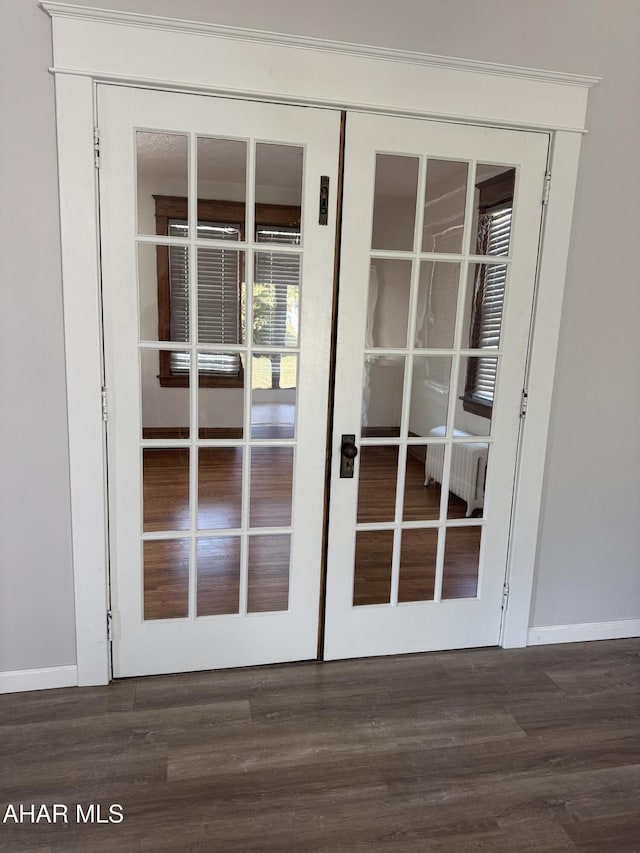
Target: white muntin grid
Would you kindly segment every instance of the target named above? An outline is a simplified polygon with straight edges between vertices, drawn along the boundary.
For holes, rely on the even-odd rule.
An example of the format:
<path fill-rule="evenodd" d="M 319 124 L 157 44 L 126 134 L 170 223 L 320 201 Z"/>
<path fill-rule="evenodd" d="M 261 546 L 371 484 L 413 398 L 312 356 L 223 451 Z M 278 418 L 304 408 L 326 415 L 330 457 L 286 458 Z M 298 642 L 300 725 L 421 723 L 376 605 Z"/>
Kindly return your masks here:
<path fill-rule="evenodd" d="M 253 343 L 253 293 L 255 256 L 261 252 L 298 255 L 300 259 L 299 298 L 302 303 L 304 212 L 301 198 L 301 240 L 299 245 L 259 242 L 255 238 L 255 200 L 256 144 L 277 144 L 247 138 L 245 217 L 245 239 L 236 241 L 198 237 L 198 193 L 197 162 L 198 138 L 206 138 L 203 134 L 189 133 L 188 189 L 188 237 L 136 234 L 136 245 L 181 246 L 187 248 L 189 260 L 189 342 L 138 340 L 139 358 L 143 351 L 169 351 L 189 353 L 189 438 L 139 439 L 141 472 L 144 449 L 152 448 L 184 448 L 189 450 L 189 528 L 184 530 L 144 531 L 142 514 L 144 510 L 142 492 L 140 504 L 141 555 L 143 560 L 144 542 L 188 539 L 190 543 L 188 599 L 188 617 L 169 620 L 173 622 L 225 618 L 260 617 L 275 611 L 248 613 L 249 540 L 257 536 L 289 535 L 289 561 L 291 557 L 295 524 L 295 487 L 298 385 L 302 330 L 298 329 L 297 345 L 285 347 Z M 245 313 L 246 341 L 236 344 L 211 344 L 198 342 L 198 249 L 220 249 L 237 251 L 244 257 Z M 239 353 L 244 363 L 243 406 L 243 438 L 199 438 L 199 402 L 198 353 Z M 293 438 L 252 438 L 252 356 L 272 353 L 294 357 L 296 373 Z M 198 473 L 199 449 L 209 447 L 242 448 L 241 527 L 204 529 L 198 528 Z M 198 540 L 203 539 L 240 537 L 239 613 L 220 616 L 197 616 L 197 580 Z M 252 447 L 290 447 L 292 451 L 291 492 L 291 520 L 288 526 L 250 526 L 251 453 Z M 140 576 L 142 609 L 144 609 L 144 570 Z M 138 376 L 142 376 L 140 362 Z"/>
<path fill-rule="evenodd" d="M 460 254 L 421 251 L 423 232 L 428 161 L 434 159 L 426 155 L 392 153 L 396 156 L 419 157 L 419 162 L 412 250 L 391 250 L 371 249 L 368 262 L 379 259 L 408 260 L 411 264 L 410 291 L 406 347 L 364 347 L 364 357 L 395 357 L 404 359 L 403 393 L 399 437 L 360 437 L 361 446 L 398 446 L 395 512 L 393 522 L 360 522 L 356 524 L 356 533 L 363 531 L 388 530 L 394 532 L 392 556 L 390 600 L 386 606 L 410 605 L 417 602 L 398 603 L 402 529 L 438 529 L 434 599 L 436 603 L 441 602 L 444 564 L 446 528 L 486 527 L 490 516 L 490 507 L 486 504 L 481 518 L 447 519 L 452 449 L 454 444 L 482 442 L 488 445 L 488 459 L 494 442 L 492 426 L 486 436 L 453 437 L 459 376 L 463 359 L 482 356 L 497 359 L 497 369 L 494 402 L 499 388 L 501 349 L 474 349 L 462 346 L 465 306 L 469 284 L 468 277 L 471 264 L 507 265 L 507 274 L 513 259 L 509 256 L 483 256 L 471 252 L 471 241 L 475 239 L 472 226 L 475 200 L 475 177 L 479 160 L 468 160 L 466 195 L 462 246 Z M 453 345 L 449 348 L 424 348 L 415 346 L 415 330 L 419 290 L 420 268 L 423 261 L 458 263 L 459 275 Z M 414 361 L 415 356 L 436 357 L 450 362 L 448 398 L 445 437 L 408 436 Z M 410 446 L 426 447 L 437 444 L 444 445 L 444 455 L 439 520 L 405 521 L 403 515 L 407 453 Z M 481 596 L 484 534 L 482 535 L 479 555 L 477 597 Z M 359 477 L 360 459 L 356 459 L 355 477 Z M 512 246 L 515 217 L 515 208 L 510 239 Z M 487 483 L 492 469 L 487 465 Z M 511 164 L 495 164 L 510 168 Z"/>

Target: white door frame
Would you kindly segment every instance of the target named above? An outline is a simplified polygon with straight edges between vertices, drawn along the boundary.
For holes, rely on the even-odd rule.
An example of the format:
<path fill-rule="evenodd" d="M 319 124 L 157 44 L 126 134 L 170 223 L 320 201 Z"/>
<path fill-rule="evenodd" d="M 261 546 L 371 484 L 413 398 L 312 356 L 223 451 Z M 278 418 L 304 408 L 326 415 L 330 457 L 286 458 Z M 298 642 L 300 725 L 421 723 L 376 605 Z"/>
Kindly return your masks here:
<path fill-rule="evenodd" d="M 545 455 L 581 136 L 584 128 L 588 91 L 598 78 L 550 72 L 155 17 L 43 1 L 42 6 L 52 17 L 56 97 L 67 387 L 78 683 L 82 686 L 108 683 L 110 673 L 106 614 L 108 607 L 108 555 L 99 254 L 99 231 L 95 161 L 95 84 L 103 82 L 419 117 L 514 128 L 546 130 L 552 134 L 551 181 L 541 243 L 536 302 L 528 368 L 528 410 L 522 428 L 513 513 L 508 575 L 510 594 L 500 644 L 506 647 L 526 646 L 534 575 Z"/>

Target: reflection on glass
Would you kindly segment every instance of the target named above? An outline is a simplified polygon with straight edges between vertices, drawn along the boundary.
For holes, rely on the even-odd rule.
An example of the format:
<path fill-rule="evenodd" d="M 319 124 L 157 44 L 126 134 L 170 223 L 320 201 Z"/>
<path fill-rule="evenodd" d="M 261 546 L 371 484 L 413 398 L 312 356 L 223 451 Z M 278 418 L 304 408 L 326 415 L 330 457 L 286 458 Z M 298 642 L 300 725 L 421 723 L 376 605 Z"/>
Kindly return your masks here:
<path fill-rule="evenodd" d="M 442 599 L 476 598 L 477 592 L 479 565 L 479 556 L 482 528 L 477 525 L 467 527 L 448 527 L 446 531 L 442 591 Z"/>
<path fill-rule="evenodd" d="M 144 341 L 164 341 L 189 342 L 189 284 L 188 251 L 186 247 L 169 246 L 158 246 L 150 244 L 139 244 L 137 248 L 138 254 L 138 285 L 139 329 L 140 339 Z"/>
<path fill-rule="evenodd" d="M 295 431 L 295 415 L 297 392 L 297 355 L 282 353 L 254 353 L 252 357 L 251 435 L 252 438 L 293 438 Z"/>
<path fill-rule="evenodd" d="M 203 529 L 232 529 L 241 527 L 243 447 L 200 447 L 198 451 L 198 528 Z"/>
<path fill-rule="evenodd" d="M 488 436 L 491 432 L 492 409 L 495 398 L 498 363 L 498 359 L 494 357 L 466 357 L 461 357 L 459 369 L 457 402 L 456 403 L 454 425 L 461 435 Z"/>
<path fill-rule="evenodd" d="M 279 243 L 299 242 L 299 237 L 291 229 L 299 230 L 301 219 L 303 163 L 303 147 L 266 143 L 256 143 L 255 183 L 255 221 L 258 227 L 256 237 L 260 242 Z M 278 205 L 277 212 L 272 208 Z"/>
<path fill-rule="evenodd" d="M 165 350 L 140 349 L 141 422 L 143 439 L 165 439 L 188 438 L 190 421 L 189 402 L 189 376 L 188 363 L 183 370 L 185 353 Z"/>
<path fill-rule="evenodd" d="M 197 545 L 197 616 L 232 614 L 239 612 L 240 563 L 241 537 L 198 538 Z"/>
<path fill-rule="evenodd" d="M 230 249 L 198 248 L 197 253 L 198 325 L 198 338 L 200 343 L 215 344 L 236 344 L 245 342 L 241 333 L 240 312 L 240 297 L 239 284 L 244 263 L 244 253 Z"/>
<path fill-rule="evenodd" d="M 474 349 L 497 349 L 500 345 L 500 341 L 508 268 L 505 264 L 470 264 L 469 269 L 465 304 L 462 346 Z"/>
<path fill-rule="evenodd" d="M 456 323 L 456 310 L 458 298 L 458 283 L 460 276 L 460 264 L 453 264 L 430 261 L 423 261 L 420 265 L 420 281 L 418 291 L 418 302 L 416 310 L 416 323 L 415 346 L 424 349 L 443 349 L 453 347 L 453 335 Z"/>
<path fill-rule="evenodd" d="M 281 611 L 288 610 L 290 558 L 290 542 L 291 538 L 289 534 L 280 534 L 276 535 L 249 536 L 248 565 L 248 594 L 247 613 Z"/>
<path fill-rule="evenodd" d="M 369 282 L 366 340 L 366 347 L 405 348 L 407 343 L 407 331 L 411 278 L 411 260 L 374 259 L 371 263 Z"/>
<path fill-rule="evenodd" d="M 159 233 L 157 229 L 155 196 L 172 196 L 184 199 L 188 194 L 188 137 L 184 135 L 147 131 L 136 131 L 137 178 L 137 205 L 138 233 L 147 235 Z"/>
<path fill-rule="evenodd" d="M 452 445 L 447 518 L 482 517 L 483 513 L 488 453 L 488 444 L 484 442 L 465 442 Z"/>
<path fill-rule="evenodd" d="M 376 154 L 376 162 L 372 237 L 372 248 L 390 250 L 413 250 L 414 240 L 419 158 L 386 154 Z"/>
<path fill-rule="evenodd" d="M 144 532 L 159 531 L 186 530 L 190 528 L 189 498 L 189 448 L 144 448 L 143 453 L 143 526 Z"/>
<path fill-rule="evenodd" d="M 397 477 L 398 455 L 399 450 L 397 446 L 361 446 L 358 489 L 358 499 L 357 522 L 368 522 L 393 521 L 395 517 L 396 485 Z"/>
<path fill-rule="evenodd" d="M 480 255 L 505 256 L 509 255 L 512 213 L 513 209 L 515 178 L 515 169 L 511 167 L 482 164 L 477 164 L 476 175 L 473 232 L 476 238 L 472 242 L 471 251 Z"/>
<path fill-rule="evenodd" d="M 460 268 L 460 264 L 454 263 L 423 261 L 421 264 L 416 319 L 415 346 L 419 348 L 453 348 Z"/>
<path fill-rule="evenodd" d="M 230 217 L 231 207 L 228 202 L 236 202 L 231 215 L 237 230 L 244 230 L 244 209 L 237 204 L 244 205 L 246 194 L 246 171 L 247 145 L 246 141 L 201 137 L 197 138 L 197 169 L 198 217 L 199 221 L 198 238 L 205 239 L 228 239 L 232 235 L 221 229 L 221 225 Z M 220 203 L 217 210 L 212 202 Z M 238 239 L 237 235 L 230 239 Z"/>
<path fill-rule="evenodd" d="M 392 556 L 394 531 L 389 529 L 381 531 L 356 531 L 356 539 L 354 573 L 353 606 L 390 603 Z"/>
<path fill-rule="evenodd" d="M 462 249 L 468 173 L 468 163 L 444 160 L 428 159 L 427 170 L 422 247 L 423 252 L 436 252 L 460 253 Z"/>
<path fill-rule="evenodd" d="M 434 597 L 438 535 L 438 528 L 427 529 L 404 529 L 402 533 L 398 596 L 398 602 L 405 602 L 432 600 Z"/>
<path fill-rule="evenodd" d="M 452 359 L 448 357 L 414 355 L 409 422 L 409 434 L 414 436 L 429 437 L 444 437 L 447 417 Z"/>
<path fill-rule="evenodd" d="M 362 436 L 399 436 L 400 432 L 404 378 L 404 356 L 388 356 L 366 355 L 364 361 L 363 389 Z"/>
<path fill-rule="evenodd" d="M 298 346 L 300 285 L 300 255 L 272 252 L 256 252 L 253 292 L 253 343 L 262 346 L 293 347 Z"/>
<path fill-rule="evenodd" d="M 188 617 L 190 539 L 186 539 L 145 541 L 143 545 L 144 607 L 144 620 L 150 620 Z"/>
<path fill-rule="evenodd" d="M 291 524 L 291 516 L 294 448 L 288 447 L 253 446 L 251 450 L 250 495 L 250 528 L 287 526 Z"/>
<path fill-rule="evenodd" d="M 244 406 L 244 355 L 237 353 L 202 353 L 198 354 L 199 385 L 198 396 L 199 439 L 232 439 L 243 438 Z"/>
<path fill-rule="evenodd" d="M 403 521 L 437 520 L 440 516 L 440 505 L 444 452 L 444 444 L 430 444 L 428 445 L 409 445 L 407 450 L 403 511 Z"/>

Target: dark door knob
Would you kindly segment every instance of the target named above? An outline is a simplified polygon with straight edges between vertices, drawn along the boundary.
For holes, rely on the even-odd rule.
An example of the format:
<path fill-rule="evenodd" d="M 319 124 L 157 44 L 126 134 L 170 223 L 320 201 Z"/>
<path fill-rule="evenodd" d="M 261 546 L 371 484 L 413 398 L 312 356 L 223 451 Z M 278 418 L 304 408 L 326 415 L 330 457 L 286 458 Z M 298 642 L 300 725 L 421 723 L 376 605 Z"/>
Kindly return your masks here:
<path fill-rule="evenodd" d="M 353 478 L 354 474 L 354 460 L 358 454 L 358 449 L 355 443 L 355 434 L 343 434 L 341 441 L 341 455 L 340 478 Z"/>

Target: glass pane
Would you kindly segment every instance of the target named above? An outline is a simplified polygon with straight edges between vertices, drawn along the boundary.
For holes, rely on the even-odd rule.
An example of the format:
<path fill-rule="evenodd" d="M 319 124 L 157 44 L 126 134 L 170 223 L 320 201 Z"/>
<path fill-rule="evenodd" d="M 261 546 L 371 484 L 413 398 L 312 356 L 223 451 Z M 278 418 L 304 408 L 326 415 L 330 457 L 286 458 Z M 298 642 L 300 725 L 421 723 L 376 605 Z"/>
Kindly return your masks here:
<path fill-rule="evenodd" d="M 366 347 L 404 348 L 407 344 L 407 332 L 411 279 L 411 261 L 404 260 L 374 259 L 371 263 L 369 286 L 367 318 Z"/>
<path fill-rule="evenodd" d="M 198 451 L 198 528 L 203 529 L 241 528 L 243 447 L 201 447 Z"/>
<path fill-rule="evenodd" d="M 282 611 L 288 609 L 290 554 L 290 534 L 284 535 L 258 536 L 249 536 L 248 567 L 248 596 L 247 609 L 248 613 L 261 612 Z"/>
<path fill-rule="evenodd" d="M 287 526 L 291 524 L 291 516 L 294 450 L 292 447 L 273 447 L 253 446 L 251 451 L 250 494 L 250 527 Z"/>
<path fill-rule="evenodd" d="M 137 200 L 138 234 L 166 234 L 166 220 L 157 219 L 157 215 L 166 217 L 166 211 L 158 206 L 158 200 L 154 196 L 170 197 L 178 200 L 185 209 L 184 219 L 186 219 L 186 206 L 185 201 L 188 195 L 188 136 L 148 131 L 136 131 L 137 172 Z"/>
<path fill-rule="evenodd" d="M 501 330 L 508 271 L 506 264 L 470 264 L 465 301 L 462 347 L 479 349 L 498 348 L 500 344 Z"/>
<path fill-rule="evenodd" d="M 244 343 L 244 338 L 240 313 L 240 283 L 244 267 L 244 253 L 229 249 L 198 248 L 197 253 L 198 325 L 198 339 L 200 343 L 215 344 L 235 344 Z"/>
<path fill-rule="evenodd" d="M 247 145 L 245 141 L 199 137 L 197 143 L 198 238 L 209 239 L 240 239 L 245 227 L 246 169 Z"/>
<path fill-rule="evenodd" d="M 353 606 L 390 603 L 391 582 L 392 556 L 394 531 L 389 529 L 382 531 L 356 531 L 353 602 Z"/>
<path fill-rule="evenodd" d="M 244 409 L 244 355 L 239 353 L 202 353 L 198 353 L 199 384 L 198 396 L 199 438 L 204 439 L 234 439 L 243 437 Z"/>
<path fill-rule="evenodd" d="M 148 541 L 143 543 L 144 579 L 144 619 L 149 620 L 188 617 L 190 539 Z"/>
<path fill-rule="evenodd" d="M 358 499 L 357 522 L 368 522 L 393 521 L 395 517 L 396 485 L 397 479 L 398 454 L 399 450 L 397 446 L 361 446 L 358 489 Z"/>
<path fill-rule="evenodd" d="M 402 531 L 401 550 L 399 578 L 398 602 L 404 602 L 430 600 L 434 598 L 438 533 L 437 527 L 428 529 L 406 529 Z"/>
<path fill-rule="evenodd" d="M 440 444 L 408 446 L 407 451 L 403 513 L 403 521 L 439 520 L 440 510 L 441 488 L 444 453 L 444 445 Z"/>
<path fill-rule="evenodd" d="M 372 248 L 390 250 L 413 250 L 415 225 L 418 172 L 419 161 L 417 157 L 402 156 L 378 153 L 376 157 L 372 239 Z"/>
<path fill-rule="evenodd" d="M 189 341 L 189 282 L 188 251 L 186 247 L 172 247 L 147 244 L 138 244 L 138 279 L 139 331 L 140 339 L 144 341 L 172 341 L 181 343 Z"/>
<path fill-rule="evenodd" d="M 466 442 L 452 445 L 447 518 L 482 517 L 483 513 L 484 499 L 488 454 L 488 444 L 484 442 Z"/>
<path fill-rule="evenodd" d="M 190 421 L 189 400 L 189 386 L 190 380 L 187 353 L 164 350 L 140 349 L 141 413 L 142 439 L 165 439 L 188 438 Z"/>
<path fill-rule="evenodd" d="M 400 436 L 405 357 L 399 356 L 366 355 L 364 361 L 362 428 L 362 436 Z"/>
<path fill-rule="evenodd" d="M 428 159 L 427 170 L 422 247 L 422 251 L 433 252 L 460 253 L 462 249 L 467 188 L 468 163 L 433 159 Z"/>
<path fill-rule="evenodd" d="M 410 407 L 409 436 L 440 437 L 445 436 L 447 417 L 452 359 L 448 357 L 432 356 L 414 356 Z"/>
<path fill-rule="evenodd" d="M 283 353 L 255 354 L 252 357 L 251 438 L 293 438 L 295 430 L 297 356 Z"/>
<path fill-rule="evenodd" d="M 505 256 L 509 254 L 515 179 L 515 168 L 498 165 L 478 164 L 476 170 L 473 226 L 473 236 L 470 252 L 482 255 Z"/>
<path fill-rule="evenodd" d="M 277 243 L 298 243 L 301 218 L 303 162 L 303 147 L 265 143 L 256 143 L 255 208 L 256 237 L 260 242 Z"/>
<path fill-rule="evenodd" d="M 240 563 L 241 545 L 241 537 L 200 538 L 197 543 L 197 616 L 232 614 L 239 612 Z"/>
<path fill-rule="evenodd" d="M 190 528 L 189 498 L 189 448 L 171 448 L 157 449 L 144 448 L 143 453 L 143 528 L 145 532 L 157 531 L 186 530 Z"/>
<path fill-rule="evenodd" d="M 460 269 L 460 264 L 454 263 L 423 261 L 421 264 L 416 319 L 415 346 L 419 348 L 453 348 L 454 336 Z"/>
<path fill-rule="evenodd" d="M 493 357 L 461 357 L 458 380 L 458 390 L 455 411 L 454 426 L 460 436 L 488 436 L 491 432 L 491 423 L 493 403 L 495 394 L 498 365 L 498 359 Z"/>
<path fill-rule="evenodd" d="M 447 527 L 446 532 L 442 589 L 442 599 L 476 598 L 477 592 L 479 565 L 479 556 L 482 528 L 477 525 L 467 527 Z"/>
<path fill-rule="evenodd" d="M 269 252 L 256 252 L 253 292 L 253 343 L 261 346 L 298 347 L 300 285 L 300 255 Z"/>

